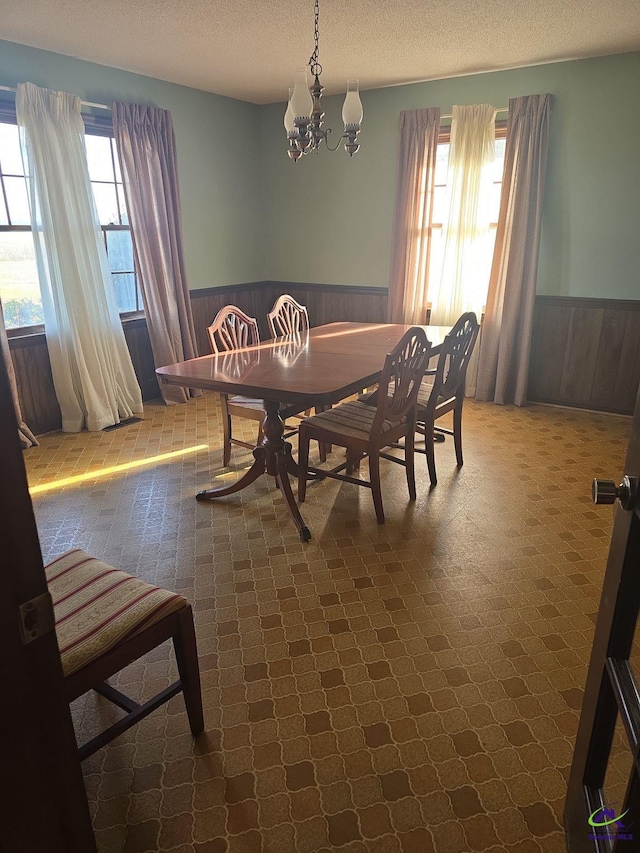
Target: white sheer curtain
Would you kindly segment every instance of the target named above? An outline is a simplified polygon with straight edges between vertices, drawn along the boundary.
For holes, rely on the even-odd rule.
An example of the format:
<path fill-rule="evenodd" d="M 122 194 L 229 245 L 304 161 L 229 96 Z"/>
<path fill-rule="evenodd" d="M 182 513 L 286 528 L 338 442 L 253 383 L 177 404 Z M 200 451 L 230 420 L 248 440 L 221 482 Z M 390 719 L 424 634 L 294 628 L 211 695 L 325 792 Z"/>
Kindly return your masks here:
<path fill-rule="evenodd" d="M 488 288 L 493 245 L 490 233 L 490 214 L 492 167 L 495 155 L 495 125 L 496 109 L 488 104 L 453 107 L 447 188 L 447 216 L 444 227 L 444 251 L 441 275 L 435 275 L 429 288 L 428 299 L 432 304 L 431 323 L 435 325 L 453 325 L 462 313 L 473 310 L 480 319 Z"/>
<path fill-rule="evenodd" d="M 80 112 L 80 99 L 75 95 L 43 89 L 28 83 L 18 85 L 16 101 L 17 120 L 21 130 L 36 256 L 45 320 L 45 327 L 55 389 L 62 414 L 63 431 L 100 430 L 142 411 L 142 398 L 122 329 L 90 184 L 84 146 L 84 127 Z"/>

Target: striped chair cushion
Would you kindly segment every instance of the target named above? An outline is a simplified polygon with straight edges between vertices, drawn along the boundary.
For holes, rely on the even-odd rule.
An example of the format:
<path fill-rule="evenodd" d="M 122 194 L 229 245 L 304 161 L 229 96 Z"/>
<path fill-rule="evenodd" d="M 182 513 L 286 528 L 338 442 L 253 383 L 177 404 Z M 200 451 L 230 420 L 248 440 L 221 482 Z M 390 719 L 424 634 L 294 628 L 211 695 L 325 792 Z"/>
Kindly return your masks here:
<path fill-rule="evenodd" d="M 335 435 L 367 440 L 370 434 L 376 412 L 376 408 L 360 401 L 351 401 L 304 419 L 300 424 L 330 431 Z M 385 420 L 382 430 L 383 433 L 397 425 Z"/>
<path fill-rule="evenodd" d="M 56 632 L 65 676 L 69 676 L 124 641 L 140 633 L 170 614 L 186 606 L 187 602 L 182 596 L 149 584 L 99 561 L 77 548 L 66 553 L 45 567 L 48 587 L 53 600 Z"/>

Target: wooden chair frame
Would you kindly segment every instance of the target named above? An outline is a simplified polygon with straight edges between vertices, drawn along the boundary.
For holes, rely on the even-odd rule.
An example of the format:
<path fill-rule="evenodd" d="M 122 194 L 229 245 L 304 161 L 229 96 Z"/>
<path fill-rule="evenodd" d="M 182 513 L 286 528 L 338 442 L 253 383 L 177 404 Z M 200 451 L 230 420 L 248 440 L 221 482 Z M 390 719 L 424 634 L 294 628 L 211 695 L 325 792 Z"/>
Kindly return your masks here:
<path fill-rule="evenodd" d="M 271 311 L 267 315 L 269 327 L 272 338 L 296 335 L 300 335 L 309 329 L 309 321 L 307 309 L 288 294 L 282 294 L 276 301 Z"/>
<path fill-rule="evenodd" d="M 190 604 L 179 609 L 139 634 L 118 644 L 113 648 L 66 678 L 67 697 L 70 702 L 92 689 L 127 712 L 126 716 L 122 718 L 78 749 L 79 757 L 83 760 L 131 727 L 178 693 L 182 691 L 192 733 L 197 737 L 204 729 L 204 723 L 199 668 L 192 610 Z M 143 704 L 137 703 L 110 685 L 105 680 L 168 639 L 173 640 L 179 674 L 179 679 Z"/>
<path fill-rule="evenodd" d="M 223 423 L 223 463 L 225 467 L 230 465 L 232 444 L 251 449 L 262 442 L 262 423 L 264 419 L 264 409 L 261 401 L 240 397 L 235 397 L 220 393 Z M 213 322 L 207 329 L 212 351 L 217 354 L 259 345 L 260 339 L 257 321 L 235 306 L 227 305 L 220 309 Z M 239 439 L 232 436 L 232 416 L 234 416 L 258 422 L 257 438 L 254 445 Z"/>
<path fill-rule="evenodd" d="M 403 465 L 405 469 L 410 500 L 416 500 L 414 461 L 414 440 L 417 394 L 429 360 L 430 344 L 423 329 L 414 327 L 408 330 L 392 352 L 386 356 L 379 387 L 388 389 L 388 393 L 377 397 L 375 414 L 368 437 L 364 439 L 346 436 L 336 431 L 313 424 L 313 419 L 301 422 L 299 429 L 299 461 L 298 494 L 300 503 L 305 501 L 308 473 L 315 481 L 328 477 L 371 488 L 378 523 L 382 524 L 385 520 L 382 498 L 379 461 L 381 457 Z M 309 445 L 311 438 L 327 445 L 335 444 L 347 449 L 347 462 L 329 471 L 309 466 Z M 370 481 L 350 476 L 359 466 L 360 461 L 366 455 L 369 459 Z M 400 439 L 404 439 L 404 460 L 382 452 L 383 448 L 396 444 Z M 391 422 L 394 426 L 382 432 L 384 422 Z M 374 404 L 360 403 L 364 407 Z M 333 412 L 339 412 L 340 405 Z M 346 474 L 339 473 L 346 469 Z"/>
<path fill-rule="evenodd" d="M 416 448 L 417 452 L 425 452 L 431 485 L 435 486 L 437 482 L 434 445 L 438 435 L 453 435 L 457 464 L 460 468 L 463 464 L 462 441 L 462 411 L 464 402 L 466 373 L 480 328 L 476 316 L 473 312 L 467 312 L 460 317 L 444 341 L 434 370 L 427 370 L 425 375 L 434 377 L 429 399 L 426 405 L 417 404 L 416 431 L 425 438 L 425 449 Z M 435 426 L 435 421 L 449 412 L 453 412 L 453 430 Z"/>

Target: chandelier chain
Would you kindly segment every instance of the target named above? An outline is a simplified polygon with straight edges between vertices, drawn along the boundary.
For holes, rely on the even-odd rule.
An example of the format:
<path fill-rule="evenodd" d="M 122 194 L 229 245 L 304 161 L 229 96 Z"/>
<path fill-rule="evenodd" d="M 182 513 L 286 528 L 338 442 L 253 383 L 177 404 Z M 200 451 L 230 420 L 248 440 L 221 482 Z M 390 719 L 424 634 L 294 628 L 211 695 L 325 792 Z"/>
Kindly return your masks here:
<path fill-rule="evenodd" d="M 314 50 L 309 60 L 309 64 L 311 72 L 314 77 L 319 77 L 322 72 L 322 67 L 318 60 L 319 60 L 319 0 L 314 0 Z"/>

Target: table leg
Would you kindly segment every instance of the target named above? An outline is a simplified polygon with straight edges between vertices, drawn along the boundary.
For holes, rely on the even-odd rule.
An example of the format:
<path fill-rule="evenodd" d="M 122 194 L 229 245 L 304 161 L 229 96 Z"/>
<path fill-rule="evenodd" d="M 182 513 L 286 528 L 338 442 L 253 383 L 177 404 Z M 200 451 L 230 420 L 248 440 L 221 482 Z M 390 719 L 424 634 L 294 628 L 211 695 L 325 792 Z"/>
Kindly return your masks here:
<path fill-rule="evenodd" d="M 289 480 L 289 473 L 297 476 L 297 466 L 291 455 L 291 445 L 283 440 L 284 424 L 279 413 L 279 404 L 274 401 L 265 401 L 265 419 L 263 423 L 263 444 L 253 450 L 254 462 L 250 469 L 236 482 L 227 486 L 203 490 L 197 494 L 197 500 L 211 500 L 238 492 L 252 483 L 260 476 L 265 473 L 276 478 L 293 521 L 300 534 L 301 541 L 310 541 L 311 534 L 300 513 Z"/>
<path fill-rule="evenodd" d="M 299 532 L 301 541 L 309 541 L 311 538 L 311 533 L 304 521 L 300 513 L 299 508 L 295 499 L 289 478 L 289 471 L 295 468 L 297 474 L 297 466 L 291 456 L 291 447 L 289 443 L 285 443 L 285 447 L 283 452 L 277 454 L 278 478 L 282 494 L 288 506 L 292 518 Z"/>

